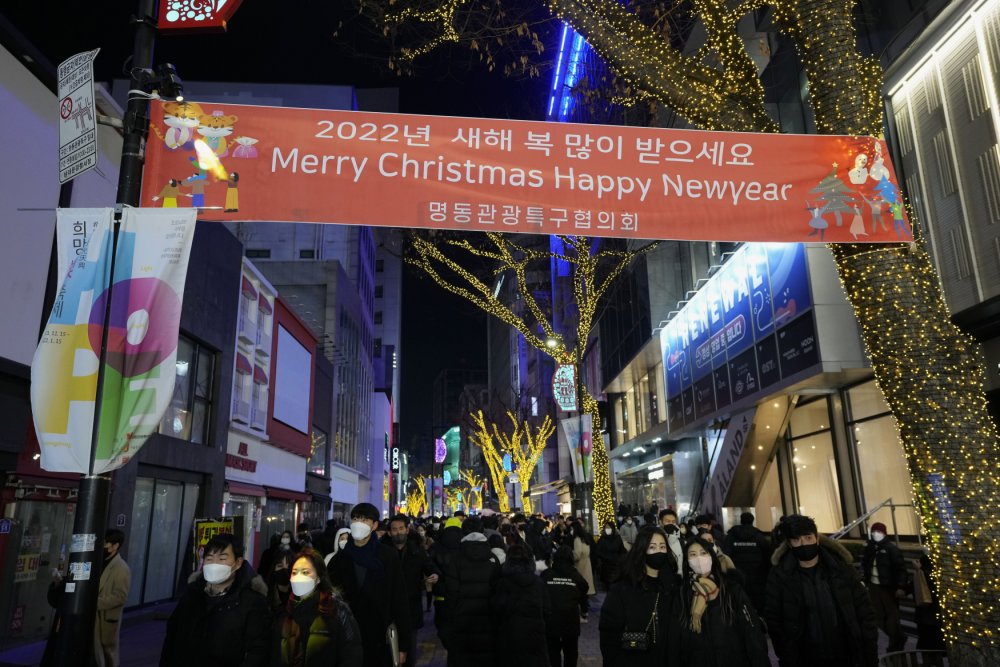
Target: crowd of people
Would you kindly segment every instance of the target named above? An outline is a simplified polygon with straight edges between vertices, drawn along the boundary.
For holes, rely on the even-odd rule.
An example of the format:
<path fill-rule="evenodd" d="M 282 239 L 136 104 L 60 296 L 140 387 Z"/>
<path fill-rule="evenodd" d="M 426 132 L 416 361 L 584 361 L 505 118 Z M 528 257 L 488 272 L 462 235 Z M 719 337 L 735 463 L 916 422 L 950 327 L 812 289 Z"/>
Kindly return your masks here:
<path fill-rule="evenodd" d="M 489 514 L 418 518 L 397 515 L 383 521 L 374 505 L 354 506 L 347 528 L 331 522 L 325 530 L 288 532 L 275 537 L 254 570 L 234 535 L 216 535 L 204 550 L 204 565 L 191 579 L 169 621 L 160 664 L 164 667 L 191 667 L 196 665 L 384 667 L 415 666 L 419 658 L 416 637 L 429 609 L 449 667 L 577 667 L 581 626 L 589 621 L 599 582 L 604 593 L 598 628 L 601 656 L 606 667 L 706 665 L 764 667 L 770 664 L 768 639 L 782 666 L 874 667 L 877 663 L 877 628 L 887 633 L 892 651 L 902 646 L 897 603 L 908 587 L 901 555 L 880 524 L 875 525 L 860 569 L 844 546 L 820 534 L 813 519 L 798 515 L 785 517 L 772 535 L 756 529 L 748 512 L 725 534 L 709 514 L 682 524 L 673 509 L 643 513 L 619 506 L 620 520 L 606 523 L 596 538 L 580 518 Z"/>

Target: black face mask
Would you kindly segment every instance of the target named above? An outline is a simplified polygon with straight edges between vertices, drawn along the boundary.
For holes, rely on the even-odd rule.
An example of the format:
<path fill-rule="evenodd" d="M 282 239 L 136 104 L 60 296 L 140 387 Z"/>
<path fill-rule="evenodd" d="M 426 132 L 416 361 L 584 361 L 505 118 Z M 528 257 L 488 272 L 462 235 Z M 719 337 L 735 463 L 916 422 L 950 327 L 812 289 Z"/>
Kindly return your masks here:
<path fill-rule="evenodd" d="M 274 570 L 274 580 L 277 585 L 281 585 L 286 586 L 290 585 L 290 571 L 286 569 L 280 570 Z"/>
<path fill-rule="evenodd" d="M 645 556 L 645 564 L 649 567 L 656 570 L 660 570 L 666 565 L 668 557 L 668 553 L 659 552 L 655 553 L 647 553 Z"/>
<path fill-rule="evenodd" d="M 407 534 L 393 534 L 391 538 L 393 543 L 398 546 L 403 545 L 407 542 Z"/>
<path fill-rule="evenodd" d="M 663 529 L 668 535 L 677 533 L 679 529 L 675 524 L 667 524 L 663 526 Z"/>
<path fill-rule="evenodd" d="M 817 557 L 819 553 L 819 544 L 805 544 L 795 547 L 791 547 L 791 551 L 797 560 L 802 562 L 811 560 Z"/>

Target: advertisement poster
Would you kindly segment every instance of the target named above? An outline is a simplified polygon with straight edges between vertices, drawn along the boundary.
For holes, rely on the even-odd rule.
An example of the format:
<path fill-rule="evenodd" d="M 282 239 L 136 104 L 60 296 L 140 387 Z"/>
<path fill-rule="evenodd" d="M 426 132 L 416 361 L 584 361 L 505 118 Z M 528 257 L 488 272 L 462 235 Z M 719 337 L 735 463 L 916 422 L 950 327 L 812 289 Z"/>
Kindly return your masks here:
<path fill-rule="evenodd" d="M 204 549 L 206 544 L 217 534 L 234 534 L 235 530 L 234 521 L 233 517 L 226 517 L 217 519 L 195 519 L 194 524 L 194 569 L 200 569 L 204 559 Z"/>

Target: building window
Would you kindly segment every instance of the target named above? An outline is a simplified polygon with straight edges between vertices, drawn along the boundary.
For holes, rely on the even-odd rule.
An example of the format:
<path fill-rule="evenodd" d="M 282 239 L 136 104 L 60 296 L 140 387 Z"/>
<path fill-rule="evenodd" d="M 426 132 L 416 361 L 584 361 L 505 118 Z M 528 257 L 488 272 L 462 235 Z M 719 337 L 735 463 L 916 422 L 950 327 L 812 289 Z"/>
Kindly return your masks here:
<path fill-rule="evenodd" d="M 328 476 L 327 466 L 328 458 L 328 434 L 322 430 L 313 425 L 311 440 L 312 438 L 311 453 L 307 463 L 307 469 L 310 473 L 322 476 Z"/>
<path fill-rule="evenodd" d="M 248 248 L 245 253 L 247 258 L 265 259 L 271 257 L 271 249 L 254 249 Z"/>
<path fill-rule="evenodd" d="M 315 259 L 315 249 L 301 249 L 299 252 L 299 259 Z"/>
<path fill-rule="evenodd" d="M 159 428 L 159 433 L 172 437 L 200 444 L 209 444 L 209 426 L 213 394 L 215 356 L 213 352 L 199 345 L 181 334 L 178 341 L 176 367 L 176 381 L 172 400 L 165 413 Z"/>
<path fill-rule="evenodd" d="M 791 449 L 791 459 L 799 502 L 798 513 L 814 517 L 820 532 L 832 532 L 843 526 L 843 519 L 839 477 L 835 462 L 828 400 L 824 398 L 798 405 L 792 414 L 790 428 L 792 438 L 789 444 Z"/>
<path fill-rule="evenodd" d="M 374 324 L 377 325 L 381 325 L 383 320 L 383 313 L 380 311 L 376 311 L 374 314 Z"/>
<path fill-rule="evenodd" d="M 384 272 L 384 260 L 382 259 L 376 259 L 375 262 L 375 271 L 378 273 Z"/>
<path fill-rule="evenodd" d="M 383 285 L 379 284 L 376 284 L 374 290 L 374 294 L 375 298 L 382 298 L 383 296 Z"/>

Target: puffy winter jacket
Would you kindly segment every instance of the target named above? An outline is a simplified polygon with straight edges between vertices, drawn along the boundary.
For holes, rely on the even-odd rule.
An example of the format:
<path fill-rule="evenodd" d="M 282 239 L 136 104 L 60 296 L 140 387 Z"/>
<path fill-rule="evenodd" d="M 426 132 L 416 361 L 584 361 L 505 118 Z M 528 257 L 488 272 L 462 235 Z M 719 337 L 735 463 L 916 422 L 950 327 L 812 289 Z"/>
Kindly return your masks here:
<path fill-rule="evenodd" d="M 488 667 L 494 664 L 494 651 L 495 630 L 490 608 L 490 602 L 500 575 L 500 566 L 485 536 L 480 533 L 470 533 L 462 541 L 456 552 L 452 553 L 444 573 L 444 596 L 447 602 L 448 617 L 440 627 L 442 639 L 447 647 L 449 667 Z"/>
<path fill-rule="evenodd" d="M 496 624 L 495 653 L 502 658 L 500 664 L 521 667 L 548 667 L 549 662 L 546 638 L 545 619 L 549 614 L 549 604 L 547 587 L 535 572 L 534 564 L 518 560 L 508 560 L 503 567 L 503 572 L 491 600 L 491 608 Z"/>

